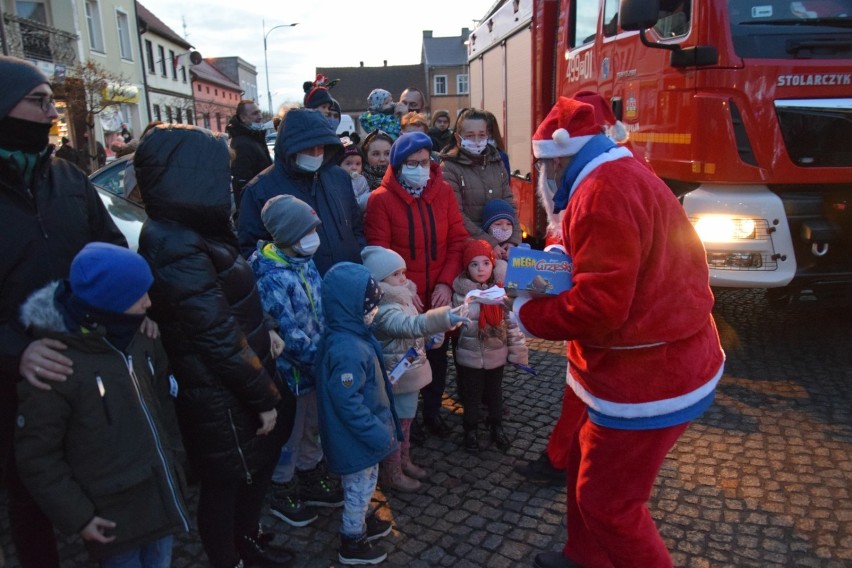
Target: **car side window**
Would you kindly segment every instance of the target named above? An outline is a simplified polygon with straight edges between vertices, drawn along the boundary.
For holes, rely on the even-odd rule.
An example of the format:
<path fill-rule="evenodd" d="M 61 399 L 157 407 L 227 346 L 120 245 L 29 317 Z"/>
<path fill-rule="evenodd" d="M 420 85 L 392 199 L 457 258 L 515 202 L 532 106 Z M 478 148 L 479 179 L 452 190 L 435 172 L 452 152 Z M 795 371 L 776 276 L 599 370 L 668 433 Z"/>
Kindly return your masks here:
<path fill-rule="evenodd" d="M 688 34 L 690 28 L 692 0 L 666 0 L 660 3 L 660 9 L 658 21 L 654 28 L 658 35 L 663 38 L 668 38 L 684 36 Z"/>

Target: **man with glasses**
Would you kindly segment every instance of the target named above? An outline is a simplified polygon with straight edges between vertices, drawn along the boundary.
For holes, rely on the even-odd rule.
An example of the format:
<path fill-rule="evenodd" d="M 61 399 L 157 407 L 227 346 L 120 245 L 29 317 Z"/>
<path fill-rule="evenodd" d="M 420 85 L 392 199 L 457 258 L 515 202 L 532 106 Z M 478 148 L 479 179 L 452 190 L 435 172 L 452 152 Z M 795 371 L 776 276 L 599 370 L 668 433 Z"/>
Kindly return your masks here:
<path fill-rule="evenodd" d="M 21 567 L 46 568 L 60 567 L 53 527 L 19 480 L 13 457 L 13 434 L 17 403 L 16 383 L 23 378 L 35 386 L 47 390 L 51 381 L 65 381 L 71 374 L 70 360 L 60 354 L 65 345 L 53 339 L 32 340 L 18 320 L 19 308 L 31 293 L 51 281 L 67 278 L 73 257 L 89 242 L 100 241 L 127 246 L 126 240 L 113 223 L 97 193 L 82 171 L 68 162 L 51 156 L 53 148 L 49 143 L 49 132 L 58 115 L 52 90 L 46 77 L 32 64 L 14 57 L 0 56 L 0 77 L 4 78 L 0 92 L 0 243 L 3 253 L 0 263 L 0 420 L 0 466 L 3 470 L 8 496 L 11 533 Z"/>
<path fill-rule="evenodd" d="M 265 132 L 260 108 L 252 100 L 242 100 L 237 104 L 236 115 L 231 118 L 226 128 L 227 133 L 230 137 L 230 146 L 236 155 L 232 164 L 233 188 L 235 207 L 239 209 L 241 195 L 244 186 L 258 174 L 272 164 L 265 138 Z"/>

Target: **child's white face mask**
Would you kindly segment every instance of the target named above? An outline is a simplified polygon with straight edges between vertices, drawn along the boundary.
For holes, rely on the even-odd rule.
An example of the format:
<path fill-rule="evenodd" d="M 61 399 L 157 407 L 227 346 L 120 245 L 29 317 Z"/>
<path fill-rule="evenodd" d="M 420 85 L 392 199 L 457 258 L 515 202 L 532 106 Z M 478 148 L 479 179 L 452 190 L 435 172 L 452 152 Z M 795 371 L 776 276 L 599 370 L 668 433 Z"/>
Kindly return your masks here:
<path fill-rule="evenodd" d="M 316 231 L 313 231 L 303 237 L 296 243 L 292 245 L 293 250 L 303 257 L 308 257 L 313 256 L 320 246 L 320 237 Z"/>
<path fill-rule="evenodd" d="M 512 235 L 513 231 L 512 229 L 508 229 L 496 227 L 490 227 L 489 231 L 491 235 L 498 243 L 502 243 L 508 240 Z"/>

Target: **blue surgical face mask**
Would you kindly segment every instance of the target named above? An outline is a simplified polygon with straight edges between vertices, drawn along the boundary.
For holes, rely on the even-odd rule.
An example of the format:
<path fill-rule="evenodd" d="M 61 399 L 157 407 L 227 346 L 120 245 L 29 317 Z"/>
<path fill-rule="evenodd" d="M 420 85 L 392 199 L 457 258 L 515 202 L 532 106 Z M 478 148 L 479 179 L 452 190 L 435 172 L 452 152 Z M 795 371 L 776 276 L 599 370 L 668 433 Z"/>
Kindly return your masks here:
<path fill-rule="evenodd" d="M 418 189 L 426 186 L 430 177 L 430 173 L 429 168 L 420 166 L 410 167 L 404 164 L 400 173 L 400 180 L 413 189 Z"/>
<path fill-rule="evenodd" d="M 296 165 L 302 170 L 310 172 L 315 172 L 322 166 L 324 158 L 324 154 L 320 154 L 319 156 L 314 156 L 302 153 L 297 153 L 295 160 Z"/>
<path fill-rule="evenodd" d="M 485 140 L 478 142 L 466 139 L 461 139 L 461 148 L 472 154 L 477 155 L 482 154 L 486 149 L 488 144 L 487 140 Z"/>

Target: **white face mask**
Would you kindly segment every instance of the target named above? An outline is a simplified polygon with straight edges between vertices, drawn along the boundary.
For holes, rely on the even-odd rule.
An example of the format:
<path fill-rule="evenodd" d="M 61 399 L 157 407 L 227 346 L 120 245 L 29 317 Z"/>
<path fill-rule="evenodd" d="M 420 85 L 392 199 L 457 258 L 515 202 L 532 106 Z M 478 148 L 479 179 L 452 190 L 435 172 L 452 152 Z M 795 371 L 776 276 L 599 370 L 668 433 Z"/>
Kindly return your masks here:
<path fill-rule="evenodd" d="M 487 140 L 487 144 L 496 148 L 496 140 L 492 138 L 490 138 Z"/>
<path fill-rule="evenodd" d="M 486 149 L 488 144 L 487 140 L 485 141 L 478 142 L 466 139 L 461 139 L 461 148 L 467 151 L 472 154 L 477 155 L 483 153 Z"/>
<path fill-rule="evenodd" d="M 364 323 L 367 327 L 371 326 L 378 311 L 378 306 L 375 306 L 369 313 L 365 315 L 363 319 Z"/>
<path fill-rule="evenodd" d="M 264 128 L 264 123 L 253 122 L 249 124 L 250 129 L 256 131 L 263 130 Z"/>
<path fill-rule="evenodd" d="M 319 156 L 314 156 L 302 153 L 297 153 L 295 160 L 296 165 L 304 171 L 315 172 L 322 166 L 324 158 L 324 154 L 320 154 Z"/>
<path fill-rule="evenodd" d="M 315 231 L 305 236 L 292 246 L 293 250 L 302 256 L 307 257 L 313 256 L 320 246 L 320 238 L 317 232 Z"/>
<path fill-rule="evenodd" d="M 505 229 L 496 227 L 492 227 L 489 231 L 492 236 L 498 243 L 502 243 L 508 240 L 512 236 L 513 230 L 511 229 Z"/>
<path fill-rule="evenodd" d="M 410 167 L 403 165 L 400 175 L 400 180 L 410 187 L 416 189 L 418 189 L 426 186 L 430 176 L 429 168 L 420 166 Z"/>

